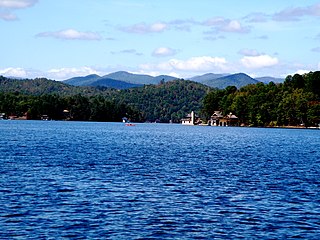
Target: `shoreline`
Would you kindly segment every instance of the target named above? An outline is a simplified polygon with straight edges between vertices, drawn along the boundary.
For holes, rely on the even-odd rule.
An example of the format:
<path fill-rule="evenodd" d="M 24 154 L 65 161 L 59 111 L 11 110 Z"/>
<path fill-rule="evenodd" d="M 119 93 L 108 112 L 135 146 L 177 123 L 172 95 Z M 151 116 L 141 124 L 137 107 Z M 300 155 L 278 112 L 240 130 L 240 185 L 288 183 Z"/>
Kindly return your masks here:
<path fill-rule="evenodd" d="M 177 123 L 172 123 L 168 122 L 170 123 L 156 123 L 159 124 L 171 124 L 187 126 L 195 126 L 208 127 L 227 128 L 252 128 L 268 128 L 287 129 L 303 129 L 320 130 L 320 125 L 319 127 L 313 126 L 309 127 L 301 126 L 213 126 L 206 124 L 197 124 L 193 125 Z M 44 120 L 38 119 L 34 119 L 16 118 L 10 118 L 6 119 L 0 119 L 1 122 L 1 120 L 8 121 L 52 121 L 71 122 L 79 122 L 79 121 L 65 120 L 48 120 L 42 119 Z M 147 124 L 155 124 L 152 122 L 141 122 L 140 124 L 146 123 Z M 81 122 L 97 122 L 95 121 L 80 121 Z M 121 121 L 117 122 L 114 123 L 124 123 Z M 109 122 L 104 122 L 107 123 Z"/>

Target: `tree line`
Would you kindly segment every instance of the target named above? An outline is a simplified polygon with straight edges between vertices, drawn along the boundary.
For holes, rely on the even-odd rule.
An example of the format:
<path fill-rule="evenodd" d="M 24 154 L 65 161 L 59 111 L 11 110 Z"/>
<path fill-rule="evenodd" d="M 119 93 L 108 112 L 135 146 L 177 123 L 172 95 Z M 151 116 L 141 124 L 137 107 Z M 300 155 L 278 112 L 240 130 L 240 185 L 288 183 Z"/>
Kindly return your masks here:
<path fill-rule="evenodd" d="M 286 76 L 284 83 L 276 84 L 272 82 L 268 84 L 260 83 L 243 87 L 239 89 L 232 87 L 228 87 L 223 90 L 215 90 L 206 95 L 204 99 L 202 113 L 208 119 L 214 110 L 220 110 L 225 114 L 232 112 L 238 116 L 239 120 L 243 125 L 254 126 L 317 126 L 320 122 L 320 72 L 318 71 L 302 75 L 298 74 Z"/>
<path fill-rule="evenodd" d="M 53 120 L 63 120 L 86 121 L 96 121 L 119 122 L 123 117 L 127 117 L 135 121 L 143 121 L 143 118 L 139 111 L 130 106 L 113 101 L 107 100 L 103 95 L 89 96 L 84 96 L 80 94 L 69 96 L 60 96 L 56 94 L 49 94 L 34 96 L 36 95 L 27 95 L 16 92 L 14 93 L 0 93 L 0 113 L 4 113 L 8 116 L 12 115 L 17 117 L 26 116 L 30 119 L 37 120 L 41 119 L 44 115 Z"/>
<path fill-rule="evenodd" d="M 123 90 L 119 90 L 102 87 L 85 87 L 73 86 L 56 81 L 40 78 L 32 80 L 24 80 L 10 79 L 0 76 L 0 94 L 2 91 L 2 98 L 0 108 L 0 112 L 19 115 L 27 112 L 30 119 L 39 119 L 41 115 L 47 114 L 50 118 L 58 120 L 66 118 L 65 114 L 61 113 L 61 110 L 70 110 L 70 120 L 115 121 L 121 121 L 122 117 L 130 118 L 132 121 L 167 122 L 171 121 L 177 123 L 188 113 L 193 110 L 199 112 L 201 109 L 203 97 L 210 91 L 210 87 L 195 82 L 184 80 L 176 80 L 165 83 L 164 80 L 157 85 L 146 85 L 138 88 L 134 88 Z M 6 101 L 3 96 L 12 100 Z"/>

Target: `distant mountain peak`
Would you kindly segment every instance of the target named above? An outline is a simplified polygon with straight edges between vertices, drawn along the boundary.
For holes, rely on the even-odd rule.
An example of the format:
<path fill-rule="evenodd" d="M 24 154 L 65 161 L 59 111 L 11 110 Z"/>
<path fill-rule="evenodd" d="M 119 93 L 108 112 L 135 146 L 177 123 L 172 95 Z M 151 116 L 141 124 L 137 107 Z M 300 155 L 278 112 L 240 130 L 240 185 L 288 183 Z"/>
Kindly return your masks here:
<path fill-rule="evenodd" d="M 248 75 L 244 73 L 234 73 L 236 74 L 232 74 L 213 79 L 209 79 L 204 81 L 202 81 L 202 83 L 211 87 L 222 89 L 223 89 L 229 86 L 236 86 L 238 89 L 242 87 L 251 84 L 255 84 L 259 82 Z"/>
<path fill-rule="evenodd" d="M 221 74 L 209 73 L 205 73 L 205 74 L 192 77 L 192 78 L 189 79 L 196 82 L 200 82 L 201 83 L 207 80 L 217 79 L 218 78 L 229 75 L 230 74 Z"/>
<path fill-rule="evenodd" d="M 95 74 L 90 74 L 88 75 L 83 77 L 101 77 L 99 75 Z"/>

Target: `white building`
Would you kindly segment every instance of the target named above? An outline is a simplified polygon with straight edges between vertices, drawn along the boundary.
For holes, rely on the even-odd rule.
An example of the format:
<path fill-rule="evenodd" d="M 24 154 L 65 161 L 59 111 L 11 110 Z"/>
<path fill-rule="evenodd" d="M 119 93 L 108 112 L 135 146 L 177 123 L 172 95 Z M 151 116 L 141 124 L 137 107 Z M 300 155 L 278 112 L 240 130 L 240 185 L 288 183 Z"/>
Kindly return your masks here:
<path fill-rule="evenodd" d="M 184 125 L 197 125 L 201 123 L 201 120 L 194 112 L 193 110 L 192 112 L 185 117 L 186 118 L 181 119 L 181 123 Z"/>

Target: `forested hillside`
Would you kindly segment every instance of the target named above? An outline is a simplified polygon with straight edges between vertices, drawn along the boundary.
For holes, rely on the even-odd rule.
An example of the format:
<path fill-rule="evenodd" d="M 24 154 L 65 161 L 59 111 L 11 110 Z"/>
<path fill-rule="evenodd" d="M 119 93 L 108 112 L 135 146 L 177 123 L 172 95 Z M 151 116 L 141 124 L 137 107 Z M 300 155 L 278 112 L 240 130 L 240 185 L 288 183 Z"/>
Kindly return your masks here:
<path fill-rule="evenodd" d="M 272 82 L 268 84 L 259 83 L 254 85 L 249 85 L 238 90 L 234 87 L 229 87 L 223 90 L 214 90 L 207 95 L 204 100 L 204 112 L 208 118 L 216 110 L 221 110 L 226 114 L 233 111 L 239 118 L 241 123 L 245 125 L 258 126 L 317 126 L 320 122 L 320 72 L 311 72 L 304 75 L 295 74 L 294 77 L 290 75 L 286 78 L 284 83 L 276 84 Z"/>
<path fill-rule="evenodd" d="M 210 91 L 210 88 L 201 84 L 190 81 L 182 80 L 176 80 L 158 85 L 147 85 L 141 88 L 136 88 L 119 91 L 114 95 L 112 97 L 118 102 L 128 104 L 141 111 L 147 121 L 153 121 L 168 122 L 171 120 L 174 122 L 180 122 L 180 119 L 193 110 L 200 113 L 204 96 Z"/>
<path fill-rule="evenodd" d="M 79 94 L 90 95 L 94 95 L 101 92 L 95 88 L 91 87 L 79 87 L 73 86 L 57 81 L 49 80 L 45 78 L 27 79 L 13 79 L 0 76 L 0 92 L 12 93 L 15 92 L 22 94 L 31 95 L 54 94 L 65 95 L 72 95 Z"/>
<path fill-rule="evenodd" d="M 127 105 L 116 102 L 109 96 L 114 94 L 117 90 L 105 88 L 83 87 L 72 86 L 61 82 L 49 80 L 44 78 L 31 80 L 27 79 L 23 80 L 11 79 L 0 76 L 0 113 L 5 113 L 7 117 L 11 115 L 18 117 L 24 116 L 30 119 L 41 119 L 41 116 L 48 115 L 49 119 L 58 120 L 94 121 L 121 121 L 122 117 L 128 116 L 135 121 L 144 121 L 143 117 L 138 110 Z"/>
<path fill-rule="evenodd" d="M 152 121 L 168 122 L 171 120 L 178 123 L 182 117 L 193 110 L 199 112 L 201 108 L 203 99 L 210 88 L 194 82 L 181 80 L 177 80 L 157 85 L 146 85 L 143 87 L 124 90 L 118 90 L 100 87 L 80 87 L 72 86 L 59 82 L 45 79 L 25 80 L 17 80 L 0 77 L 0 111 L 9 115 L 23 116 L 27 112 L 30 119 L 40 119 L 42 115 L 47 115 L 52 119 L 58 120 L 67 118 L 71 120 L 114 121 L 121 121 L 122 117 L 127 117 L 134 121 Z M 69 115 L 63 114 L 63 110 L 71 111 Z"/>

